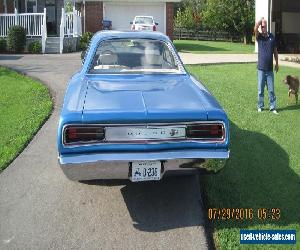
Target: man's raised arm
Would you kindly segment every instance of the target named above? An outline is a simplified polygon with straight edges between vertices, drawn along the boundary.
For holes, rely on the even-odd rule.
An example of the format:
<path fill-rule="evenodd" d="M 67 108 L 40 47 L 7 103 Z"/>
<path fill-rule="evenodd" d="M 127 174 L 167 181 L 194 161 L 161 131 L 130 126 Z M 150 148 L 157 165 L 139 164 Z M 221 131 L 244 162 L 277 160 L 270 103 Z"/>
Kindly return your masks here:
<path fill-rule="evenodd" d="M 254 31 L 256 39 L 257 38 L 259 33 L 258 29 L 260 25 L 261 27 L 262 21 L 264 18 L 262 18 L 258 21 L 257 21 L 254 27 Z"/>

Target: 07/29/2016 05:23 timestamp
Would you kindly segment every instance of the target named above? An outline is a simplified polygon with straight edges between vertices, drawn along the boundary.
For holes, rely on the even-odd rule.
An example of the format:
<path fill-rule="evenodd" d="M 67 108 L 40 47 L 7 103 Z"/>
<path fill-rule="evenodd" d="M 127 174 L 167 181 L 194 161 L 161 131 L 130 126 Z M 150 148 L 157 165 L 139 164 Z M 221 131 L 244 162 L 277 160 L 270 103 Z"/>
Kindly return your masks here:
<path fill-rule="evenodd" d="M 264 220 L 279 220 L 281 216 L 281 210 L 278 208 L 255 208 L 257 209 L 251 208 L 208 208 L 208 219 L 211 220 L 251 220 L 255 219 Z"/>

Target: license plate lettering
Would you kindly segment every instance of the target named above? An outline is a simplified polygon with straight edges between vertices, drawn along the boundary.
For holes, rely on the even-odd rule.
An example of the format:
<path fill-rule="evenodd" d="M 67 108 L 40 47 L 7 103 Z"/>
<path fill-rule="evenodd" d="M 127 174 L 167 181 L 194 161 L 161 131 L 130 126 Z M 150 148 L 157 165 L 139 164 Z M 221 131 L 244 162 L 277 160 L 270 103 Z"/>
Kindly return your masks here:
<path fill-rule="evenodd" d="M 161 162 L 159 161 L 146 161 L 142 162 L 134 162 L 132 163 L 131 176 L 131 180 L 134 182 L 145 181 L 156 180 L 160 180 L 161 178 Z"/>

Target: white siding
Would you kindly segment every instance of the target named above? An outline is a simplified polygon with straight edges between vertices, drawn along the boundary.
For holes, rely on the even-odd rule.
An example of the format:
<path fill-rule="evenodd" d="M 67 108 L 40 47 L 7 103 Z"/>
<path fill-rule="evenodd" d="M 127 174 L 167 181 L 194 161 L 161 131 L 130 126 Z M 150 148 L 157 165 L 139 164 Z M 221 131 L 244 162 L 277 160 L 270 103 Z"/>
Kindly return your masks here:
<path fill-rule="evenodd" d="M 256 22 L 262 18 L 263 16 L 268 22 L 269 18 L 269 0 L 256 0 L 255 3 L 255 22 Z M 258 51 L 257 42 L 255 42 L 255 52 L 257 52 Z"/>

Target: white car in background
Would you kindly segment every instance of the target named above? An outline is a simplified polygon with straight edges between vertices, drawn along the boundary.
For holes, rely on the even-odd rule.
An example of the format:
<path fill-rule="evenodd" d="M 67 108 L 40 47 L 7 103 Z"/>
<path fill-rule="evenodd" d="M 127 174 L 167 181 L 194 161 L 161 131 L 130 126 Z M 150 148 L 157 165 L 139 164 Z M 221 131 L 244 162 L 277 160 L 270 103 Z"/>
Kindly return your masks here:
<path fill-rule="evenodd" d="M 155 27 L 159 24 L 155 22 L 153 16 L 135 16 L 134 21 L 129 23 L 133 26 L 131 26 L 131 30 L 140 31 L 157 31 L 157 27 Z"/>

